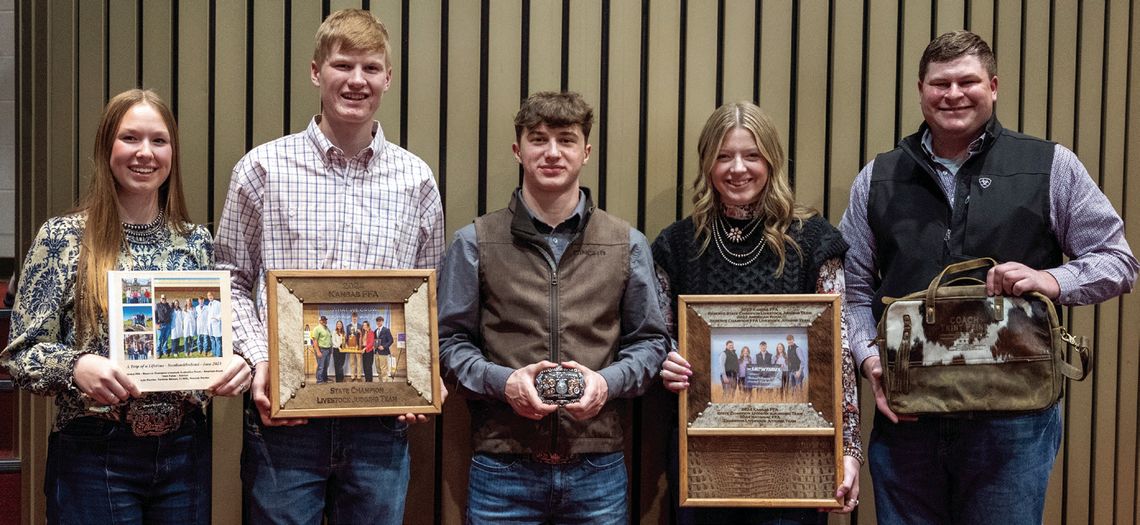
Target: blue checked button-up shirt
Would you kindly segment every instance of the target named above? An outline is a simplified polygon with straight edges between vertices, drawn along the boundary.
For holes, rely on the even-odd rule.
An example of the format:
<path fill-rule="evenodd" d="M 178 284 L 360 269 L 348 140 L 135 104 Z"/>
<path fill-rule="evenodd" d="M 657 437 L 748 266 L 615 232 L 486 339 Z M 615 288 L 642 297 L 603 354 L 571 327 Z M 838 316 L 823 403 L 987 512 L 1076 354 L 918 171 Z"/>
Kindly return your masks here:
<path fill-rule="evenodd" d="M 254 148 L 241 159 L 234 168 L 215 244 L 217 268 L 231 271 L 234 332 L 234 350 L 254 363 L 268 360 L 264 308 L 255 308 L 254 295 L 259 305 L 265 305 L 264 274 L 269 269 L 363 269 L 438 268 L 444 249 L 444 223 L 440 195 L 428 164 L 406 150 L 386 140 L 378 122 L 373 124 L 373 142 L 350 159 L 320 132 L 318 115 L 303 132 L 289 135 Z"/>

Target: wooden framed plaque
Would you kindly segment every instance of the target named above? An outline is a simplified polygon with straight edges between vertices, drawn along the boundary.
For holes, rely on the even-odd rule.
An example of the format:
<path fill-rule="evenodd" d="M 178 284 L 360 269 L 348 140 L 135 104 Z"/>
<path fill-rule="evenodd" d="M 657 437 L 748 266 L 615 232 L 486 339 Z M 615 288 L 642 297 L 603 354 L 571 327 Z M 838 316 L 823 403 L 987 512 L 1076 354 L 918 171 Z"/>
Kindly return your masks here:
<path fill-rule="evenodd" d="M 291 270 L 266 272 L 268 316 L 271 417 L 278 418 L 421 414 L 437 414 L 441 412 L 435 270 Z"/>
<path fill-rule="evenodd" d="M 678 297 L 678 349 L 693 367 L 690 387 L 679 395 L 680 505 L 685 506 L 782 507 L 837 508 L 843 503 L 834 496 L 843 478 L 840 296 L 833 294 L 805 295 L 683 295 Z"/>
<path fill-rule="evenodd" d="M 233 358 L 231 325 L 230 276 L 228 271 L 110 271 L 108 275 L 108 289 L 109 353 L 111 361 L 119 365 L 143 392 L 195 390 L 205 390 L 224 370 L 229 360 Z"/>

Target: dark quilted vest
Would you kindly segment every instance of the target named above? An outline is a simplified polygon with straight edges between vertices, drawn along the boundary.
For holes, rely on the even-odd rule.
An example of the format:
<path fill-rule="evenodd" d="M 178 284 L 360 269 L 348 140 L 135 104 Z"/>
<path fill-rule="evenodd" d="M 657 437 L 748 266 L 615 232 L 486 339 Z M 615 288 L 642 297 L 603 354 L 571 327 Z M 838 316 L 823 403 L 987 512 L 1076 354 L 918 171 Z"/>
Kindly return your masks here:
<path fill-rule="evenodd" d="M 620 306 L 629 275 L 630 225 L 597 209 L 587 200 L 586 222 L 555 268 L 545 242 L 516 196 L 507 209 L 497 211 L 474 220 L 478 244 L 481 311 L 481 334 L 484 351 L 490 361 L 516 369 L 545 359 L 556 362 L 572 359 L 596 371 L 610 364 L 617 355 L 621 325 Z M 577 421 L 560 411 L 537 422 L 516 415 L 506 402 L 470 400 L 474 450 L 489 453 L 555 452 L 559 454 L 613 452 L 623 449 L 622 422 L 624 400 L 609 401 L 597 416 L 587 421 Z"/>
<path fill-rule="evenodd" d="M 992 257 L 999 262 L 1016 261 L 1036 269 L 1055 267 L 1061 263 L 1063 253 L 1050 227 L 1049 184 L 1055 144 L 1004 129 L 995 117 L 987 125 L 988 136 L 981 150 L 962 165 L 956 177 L 955 206 L 951 207 L 939 184 L 937 175 L 921 145 L 925 124 L 918 132 L 903 139 L 895 149 L 877 156 L 874 163 L 867 207 L 868 222 L 874 235 L 880 275 L 872 305 L 876 321 L 883 311 L 882 297 L 899 297 L 926 288 L 931 280 L 948 264 L 979 257 Z M 984 279 L 984 272 L 974 276 Z"/>

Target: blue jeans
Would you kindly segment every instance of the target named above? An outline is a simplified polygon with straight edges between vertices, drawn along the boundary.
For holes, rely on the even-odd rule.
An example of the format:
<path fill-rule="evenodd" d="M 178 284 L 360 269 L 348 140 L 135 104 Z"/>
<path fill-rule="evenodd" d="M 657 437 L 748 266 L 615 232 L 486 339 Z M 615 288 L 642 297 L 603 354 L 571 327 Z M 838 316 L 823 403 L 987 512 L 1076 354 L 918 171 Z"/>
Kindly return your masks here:
<path fill-rule="evenodd" d="M 209 429 L 201 412 L 188 415 L 180 428 L 166 435 L 142 437 L 135 436 L 127 425 L 93 417 L 83 417 L 73 420 L 63 430 L 50 434 L 44 485 L 47 523 L 156 524 L 180 524 L 209 525 L 211 509 L 211 460 Z"/>
<path fill-rule="evenodd" d="M 158 334 L 158 339 L 156 349 L 156 357 L 162 357 L 169 351 L 170 337 L 172 328 L 169 322 L 159 327 Z"/>
<path fill-rule="evenodd" d="M 332 347 L 324 348 L 326 347 L 320 347 L 321 354 L 317 359 L 317 368 L 316 373 L 317 383 L 324 383 L 328 381 L 328 367 L 332 357 Z"/>
<path fill-rule="evenodd" d="M 891 423 L 877 412 L 869 448 L 869 458 L 879 524 L 992 524 L 1012 525 L 1041 523 L 1048 480 L 1061 440 L 1061 421 L 1059 404 L 1042 411 L 1025 414 L 966 418 L 922 417 L 916 422 Z"/>
<path fill-rule="evenodd" d="M 247 408 L 241 468 L 246 524 L 319 524 L 323 515 L 330 524 L 399 524 L 403 522 L 405 498 L 410 470 L 406 425 L 391 417 L 309 419 L 307 424 L 294 427 L 262 427 L 255 409 Z"/>
<path fill-rule="evenodd" d="M 469 475 L 469 489 L 467 523 L 473 525 L 515 523 L 590 524 L 628 524 L 627 473 L 622 452 L 596 454 L 583 454 L 579 461 L 565 464 L 551 465 L 535 462 L 525 455 L 476 453 L 472 459 Z"/>
<path fill-rule="evenodd" d="M 222 340 L 221 336 L 210 336 L 211 343 L 214 357 L 218 358 L 222 357 Z"/>

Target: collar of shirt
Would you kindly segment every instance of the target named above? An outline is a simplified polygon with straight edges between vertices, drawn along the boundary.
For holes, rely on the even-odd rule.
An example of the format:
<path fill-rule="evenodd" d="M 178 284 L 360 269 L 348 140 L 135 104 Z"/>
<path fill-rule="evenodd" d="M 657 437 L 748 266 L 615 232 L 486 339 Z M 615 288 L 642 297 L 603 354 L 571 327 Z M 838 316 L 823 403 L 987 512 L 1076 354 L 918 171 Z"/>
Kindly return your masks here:
<path fill-rule="evenodd" d="M 932 135 L 929 128 L 925 128 L 923 132 L 921 143 L 923 151 L 935 166 L 942 166 L 955 175 L 960 167 L 970 158 L 982 150 L 988 140 L 990 140 L 991 133 L 989 129 L 984 129 L 982 133 L 968 145 L 966 157 L 959 161 L 952 159 L 940 157 L 934 154 L 932 143 Z"/>
<path fill-rule="evenodd" d="M 378 121 L 373 121 L 371 130 L 372 140 L 368 146 L 363 149 L 352 159 L 348 159 L 342 150 L 331 142 L 320 129 L 321 115 L 314 115 L 304 133 L 317 151 L 325 164 L 332 164 L 341 159 L 346 163 L 352 160 L 356 160 L 366 167 L 373 161 L 378 159 L 383 151 L 386 139 Z"/>
<path fill-rule="evenodd" d="M 516 198 L 531 219 L 538 233 L 542 235 L 569 233 L 576 233 L 581 225 L 585 212 L 586 201 L 588 200 L 583 190 L 579 189 L 579 197 L 578 202 L 571 214 L 560 222 L 558 225 L 552 228 L 541 220 L 537 218 L 527 205 L 523 197 L 521 188 L 516 190 Z"/>

